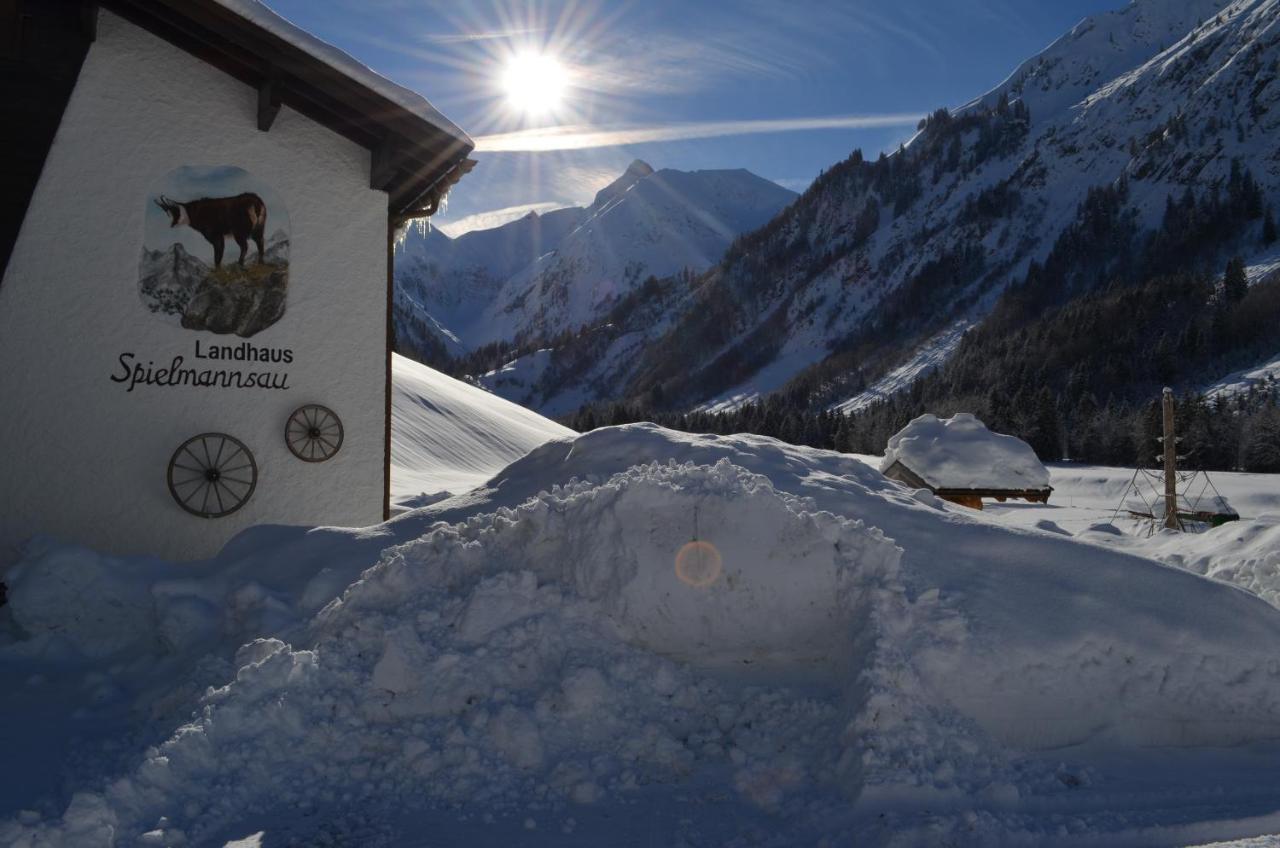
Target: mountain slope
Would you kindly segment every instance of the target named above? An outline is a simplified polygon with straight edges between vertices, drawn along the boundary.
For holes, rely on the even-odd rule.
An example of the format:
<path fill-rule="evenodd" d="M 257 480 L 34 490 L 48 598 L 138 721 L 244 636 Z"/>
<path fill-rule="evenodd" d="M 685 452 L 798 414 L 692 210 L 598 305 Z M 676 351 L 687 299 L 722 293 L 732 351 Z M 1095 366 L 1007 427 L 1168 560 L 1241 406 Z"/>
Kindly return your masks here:
<path fill-rule="evenodd" d="M 440 354 L 458 355 L 471 348 L 451 329 L 472 325 L 500 291 L 509 277 L 554 247 L 586 217 L 587 210 L 574 207 L 539 214 L 532 212 L 523 218 L 493 229 L 472 231 L 454 239 L 433 228 L 422 231 L 410 230 L 399 244 L 395 261 L 396 286 L 394 304 L 397 338 L 401 350 L 422 354 L 433 349 L 439 352 L 431 361 L 441 360 Z"/>
<path fill-rule="evenodd" d="M 657 344 L 641 366 L 632 393 L 665 383 L 687 402 L 743 393 L 743 385 L 771 363 L 817 361 L 836 350 L 867 346 L 872 357 L 908 340 L 929 337 L 957 319 L 983 315 L 1008 283 L 1022 278 L 1032 261 L 1042 261 L 1085 202 L 1090 188 L 1129 180 L 1125 207 L 1140 230 L 1157 224 L 1169 198 L 1192 190 L 1204 195 L 1227 183 L 1233 158 L 1251 165 L 1267 199 L 1280 193 L 1274 143 L 1276 10 L 1271 2 L 1239 2 L 1148 59 L 1165 33 L 1218 5 L 1146 1 L 1077 27 L 1074 37 L 1058 42 L 997 92 L 953 114 L 937 113 L 903 151 L 873 165 L 855 159 L 834 168 L 791 210 L 728 257 L 710 276 L 695 305 L 668 337 L 684 344 Z M 792 367 L 753 387 L 761 392 L 777 388 L 799 369 Z M 881 210 L 877 227 L 858 228 L 863 210 Z M 1141 63 L 1109 79 L 1118 56 Z M 905 348 L 891 361 L 872 363 L 872 372 L 893 366 L 910 352 Z"/>
<path fill-rule="evenodd" d="M 543 340 L 596 321 L 647 277 L 704 270 L 718 260 L 735 236 L 764 224 L 797 195 L 744 170 L 683 172 L 669 169 L 657 171 L 638 159 L 616 180 L 598 193 L 590 206 L 530 215 L 503 226 L 450 239 L 439 231 L 406 234 L 397 259 L 396 329 L 403 349 L 419 351 L 426 346 L 453 356 L 490 342 Z"/>
<path fill-rule="evenodd" d="M 442 494 L 467 492 L 483 483 L 507 465 L 550 440 L 575 436 L 574 432 L 528 410 L 406 358 L 393 354 L 392 436 L 392 501 L 396 507 L 408 508 L 438 499 Z"/>
<path fill-rule="evenodd" d="M 571 340 L 554 351 L 530 400 L 564 394 L 559 373 L 581 373 L 554 361 L 602 360 L 610 344 L 629 336 L 632 354 L 590 377 L 593 385 L 612 387 L 598 399 L 626 399 L 673 408 L 734 405 L 783 388 L 800 403 L 861 407 L 861 392 L 873 383 L 877 394 L 906 386 L 956 351 L 954 327 L 980 324 L 1008 287 L 1053 258 L 1059 292 L 1065 300 L 1114 277 L 1119 267 L 1137 260 L 1138 234 L 1236 202 L 1248 212 L 1217 228 L 1192 220 L 1183 230 L 1196 241 L 1165 245 L 1164 258 L 1180 258 L 1189 268 L 1214 267 L 1233 251 L 1248 257 L 1260 250 L 1264 213 L 1280 196 L 1280 159 L 1277 155 L 1280 41 L 1280 7 L 1275 0 L 1137 0 L 1124 9 L 1085 20 L 988 94 L 952 112 L 939 109 L 900 151 L 869 162 L 858 152 L 827 170 L 803 196 L 767 225 L 737 241 L 687 296 L 674 297 L 662 320 L 618 326 L 607 343 L 596 337 Z"/>
<path fill-rule="evenodd" d="M 687 269 L 701 272 L 716 262 L 736 236 L 761 226 L 796 197 L 794 193 L 744 170 L 683 172 L 670 169 L 655 171 L 637 161 L 619 181 L 598 193 L 585 220 L 554 249 L 512 277 L 471 335 L 485 340 L 547 338 L 594 321 L 648 276 L 668 276 Z"/>

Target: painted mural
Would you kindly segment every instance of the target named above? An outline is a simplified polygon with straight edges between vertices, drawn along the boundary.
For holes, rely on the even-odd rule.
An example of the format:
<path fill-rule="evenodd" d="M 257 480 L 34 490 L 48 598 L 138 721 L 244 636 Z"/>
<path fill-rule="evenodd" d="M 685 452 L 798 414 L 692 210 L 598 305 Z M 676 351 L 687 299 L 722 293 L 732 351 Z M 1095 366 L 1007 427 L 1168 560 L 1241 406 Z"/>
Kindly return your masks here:
<path fill-rule="evenodd" d="M 248 338 L 275 324 L 285 313 L 289 271 L 290 224 L 287 208 L 271 188 L 241 168 L 230 166 L 183 166 L 168 173 L 147 193 L 144 238 L 139 274 L 139 294 L 148 311 L 187 329 Z"/>

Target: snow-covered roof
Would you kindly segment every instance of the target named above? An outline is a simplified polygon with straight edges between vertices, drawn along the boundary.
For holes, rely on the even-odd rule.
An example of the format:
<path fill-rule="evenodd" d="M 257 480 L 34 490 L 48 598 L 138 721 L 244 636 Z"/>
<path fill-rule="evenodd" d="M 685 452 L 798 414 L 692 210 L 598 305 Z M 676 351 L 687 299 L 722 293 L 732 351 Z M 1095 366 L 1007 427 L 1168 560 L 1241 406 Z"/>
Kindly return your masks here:
<path fill-rule="evenodd" d="M 284 19 L 258 0 L 113 0 L 103 6 L 258 90 L 258 129 L 269 132 L 280 107 L 285 106 L 372 151 L 370 188 L 387 192 L 390 217 L 397 223 L 434 214 L 447 191 L 475 164 L 467 158 L 475 142 L 421 95 L 387 79 L 343 51 Z"/>
<path fill-rule="evenodd" d="M 218 5 L 295 46 L 356 82 L 433 125 L 466 145 L 474 146 L 472 139 L 460 128 L 441 113 L 422 95 L 387 79 L 345 52 L 292 23 L 257 0 L 214 0 Z"/>
<path fill-rule="evenodd" d="M 929 413 L 916 418 L 890 439 L 880 469 L 887 472 L 897 461 L 935 489 L 988 489 L 1022 491 L 1050 489 L 1049 473 L 1028 444 L 1016 437 L 992 432 L 972 413 L 956 413 L 953 417 L 943 420 Z"/>

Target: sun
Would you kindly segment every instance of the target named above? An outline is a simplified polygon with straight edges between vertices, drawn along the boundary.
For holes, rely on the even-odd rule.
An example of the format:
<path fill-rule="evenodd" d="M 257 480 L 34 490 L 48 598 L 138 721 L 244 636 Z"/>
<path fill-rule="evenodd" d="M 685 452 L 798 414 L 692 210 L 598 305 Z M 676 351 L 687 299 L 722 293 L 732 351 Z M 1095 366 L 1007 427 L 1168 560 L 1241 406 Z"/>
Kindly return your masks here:
<path fill-rule="evenodd" d="M 550 54 L 538 52 L 524 52 L 513 55 L 508 61 L 502 75 L 501 85 L 510 106 L 517 111 L 531 115 L 540 115 L 554 111 L 563 101 L 568 82 L 568 73 L 560 60 Z"/>

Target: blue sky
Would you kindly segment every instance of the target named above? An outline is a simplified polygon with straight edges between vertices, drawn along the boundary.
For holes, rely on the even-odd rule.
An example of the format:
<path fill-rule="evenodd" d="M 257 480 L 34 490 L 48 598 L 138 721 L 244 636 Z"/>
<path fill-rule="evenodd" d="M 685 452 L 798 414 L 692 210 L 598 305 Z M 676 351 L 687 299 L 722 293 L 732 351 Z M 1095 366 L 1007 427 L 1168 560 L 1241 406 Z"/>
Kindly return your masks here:
<path fill-rule="evenodd" d="M 448 232 L 497 223 L 526 209 L 584 203 L 637 157 L 658 168 L 744 168 L 799 191 L 823 169 L 859 147 L 871 155 L 894 148 L 914 131 L 914 117 L 942 106 L 957 106 L 999 83 L 1017 66 L 1087 15 L 1124 5 L 1122 0 L 680 0 L 529 2 L 498 0 L 266 0 L 274 10 L 401 84 L 420 92 L 481 143 L 477 168 L 452 191 L 447 210 L 434 221 Z M 512 56 L 531 52 L 555 58 L 564 70 L 568 85 L 558 108 L 531 115 L 512 105 L 502 80 Z M 494 150 L 529 146 L 518 132 L 547 127 L 557 140 L 563 127 L 572 127 L 577 150 Z"/>

